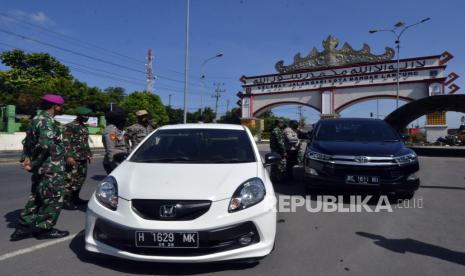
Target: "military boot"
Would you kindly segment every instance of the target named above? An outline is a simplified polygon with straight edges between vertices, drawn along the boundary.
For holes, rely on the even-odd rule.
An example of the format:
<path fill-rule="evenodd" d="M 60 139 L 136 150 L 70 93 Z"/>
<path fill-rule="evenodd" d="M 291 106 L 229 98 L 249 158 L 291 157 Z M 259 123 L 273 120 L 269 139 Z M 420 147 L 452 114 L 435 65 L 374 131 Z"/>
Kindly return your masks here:
<path fill-rule="evenodd" d="M 50 229 L 42 230 L 36 233 L 35 234 L 36 239 L 40 240 L 47 239 L 54 239 L 61 238 L 65 237 L 69 235 L 69 233 L 68 231 L 64 231 L 53 228 Z"/>
<path fill-rule="evenodd" d="M 18 241 L 23 239 L 30 238 L 33 236 L 32 230 L 28 227 L 20 225 L 16 229 L 11 235 L 10 237 L 10 241 Z"/>

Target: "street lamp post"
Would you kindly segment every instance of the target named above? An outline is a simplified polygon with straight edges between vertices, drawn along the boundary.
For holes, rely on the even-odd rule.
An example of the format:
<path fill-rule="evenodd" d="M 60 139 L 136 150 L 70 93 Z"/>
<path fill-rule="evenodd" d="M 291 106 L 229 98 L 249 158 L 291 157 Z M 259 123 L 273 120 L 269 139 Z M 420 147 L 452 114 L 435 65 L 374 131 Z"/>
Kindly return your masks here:
<path fill-rule="evenodd" d="M 190 0 L 186 0 L 186 26 L 185 35 L 186 39 L 185 44 L 185 58 L 184 79 L 184 106 L 183 123 L 186 124 L 187 122 L 187 103 L 188 83 L 188 61 L 189 41 L 189 28 L 190 4 Z"/>
<path fill-rule="evenodd" d="M 203 110 L 203 98 L 206 91 L 205 80 L 205 65 L 211 60 L 216 59 L 214 58 L 219 58 L 223 56 L 223 53 L 218 53 L 218 54 L 212 57 L 208 58 L 202 62 L 201 67 L 201 78 L 203 89 L 201 94 L 200 103 L 200 116 L 202 120 Z"/>
<path fill-rule="evenodd" d="M 400 107 L 399 106 L 399 101 L 400 79 L 400 39 L 403 34 L 407 29 L 425 22 L 431 19 L 429 17 L 413 24 L 407 25 L 406 26 L 404 22 L 399 22 L 395 24 L 393 29 L 384 29 L 376 30 L 378 29 L 370 30 L 369 29 L 369 33 L 384 32 L 390 32 L 394 34 L 396 38 L 395 43 L 396 43 L 397 57 L 397 79 L 396 100 L 396 108 Z"/>

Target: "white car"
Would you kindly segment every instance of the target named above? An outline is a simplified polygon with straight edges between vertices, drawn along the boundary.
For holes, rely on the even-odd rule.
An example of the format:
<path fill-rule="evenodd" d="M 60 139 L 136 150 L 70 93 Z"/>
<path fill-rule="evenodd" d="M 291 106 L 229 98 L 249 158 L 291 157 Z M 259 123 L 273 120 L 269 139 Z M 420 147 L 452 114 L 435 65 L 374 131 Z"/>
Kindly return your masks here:
<path fill-rule="evenodd" d="M 279 156 L 268 154 L 263 162 L 249 129 L 239 125 L 213 124 L 186 124 L 160 127 L 151 134 L 108 176 L 99 185 L 89 201 L 86 216 L 85 247 L 88 251 L 141 261 L 168 262 L 208 262 L 240 259 L 255 260 L 268 255 L 274 247 L 276 228 L 276 206 L 277 200 L 267 171 L 265 166 L 279 161 Z"/>

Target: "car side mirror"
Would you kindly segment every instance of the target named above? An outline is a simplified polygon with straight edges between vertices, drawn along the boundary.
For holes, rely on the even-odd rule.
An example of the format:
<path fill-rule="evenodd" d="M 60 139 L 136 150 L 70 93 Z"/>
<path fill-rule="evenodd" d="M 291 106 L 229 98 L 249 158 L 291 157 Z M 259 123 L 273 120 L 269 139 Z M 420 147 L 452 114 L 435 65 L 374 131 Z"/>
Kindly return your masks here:
<path fill-rule="evenodd" d="M 280 155 L 276 153 L 272 152 L 271 153 L 267 153 L 265 156 L 265 166 L 271 166 L 271 165 L 279 163 L 281 160 L 282 159 Z"/>

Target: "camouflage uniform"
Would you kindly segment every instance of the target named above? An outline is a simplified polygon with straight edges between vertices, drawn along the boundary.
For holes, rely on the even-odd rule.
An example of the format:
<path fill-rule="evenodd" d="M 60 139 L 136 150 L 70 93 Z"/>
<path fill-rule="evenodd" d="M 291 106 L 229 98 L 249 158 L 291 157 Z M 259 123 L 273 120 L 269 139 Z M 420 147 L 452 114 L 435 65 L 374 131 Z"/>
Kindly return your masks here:
<path fill-rule="evenodd" d="M 31 192 L 25 207 L 20 214 L 19 223 L 24 226 L 29 226 L 41 229 L 52 229 L 58 219 L 62 206 L 63 201 L 64 179 L 64 148 L 61 135 L 61 129 L 59 123 L 55 121 L 51 115 L 44 111 L 39 111 L 27 128 L 26 137 L 23 141 L 23 159 L 27 158 L 31 160 L 32 184 Z"/>
<path fill-rule="evenodd" d="M 85 181 L 87 173 L 87 167 L 88 159 L 92 157 L 92 154 L 88 143 L 89 133 L 86 125 L 76 120 L 66 125 L 65 124 L 63 139 L 65 150 L 65 161 L 68 157 L 72 157 L 75 161 L 75 165 L 66 165 L 65 192 L 65 196 L 71 196 L 72 192 L 78 194 Z"/>
<path fill-rule="evenodd" d="M 297 134 L 292 128 L 288 126 L 288 127 L 285 128 L 283 132 L 285 140 L 285 144 L 287 156 L 286 161 L 287 161 L 286 166 L 286 172 L 290 178 L 293 174 L 293 166 L 298 164 L 298 155 L 300 147 L 300 141 Z"/>
<path fill-rule="evenodd" d="M 271 166 L 270 175 L 272 180 L 277 181 L 281 181 L 284 179 L 286 170 L 286 159 L 284 156 L 286 152 L 285 138 L 283 131 L 279 127 L 275 127 L 272 132 L 270 136 L 270 147 L 271 151 L 276 153 L 280 155 L 282 159 L 280 163 L 276 165 Z"/>
<path fill-rule="evenodd" d="M 124 131 L 120 130 L 114 124 L 109 124 L 104 130 L 102 137 L 102 141 L 104 145 L 105 149 L 105 154 L 104 158 L 103 163 L 104 168 L 108 174 L 119 165 L 118 161 L 113 158 L 117 155 L 126 155 L 129 151 L 129 146 L 125 136 Z"/>
<path fill-rule="evenodd" d="M 131 143 L 131 150 L 134 150 L 137 145 L 149 134 L 153 131 L 154 131 L 154 127 L 150 124 L 146 125 L 148 126 L 143 126 L 142 124 L 136 123 L 127 128 L 126 133 L 126 134 L 128 138 Z"/>

